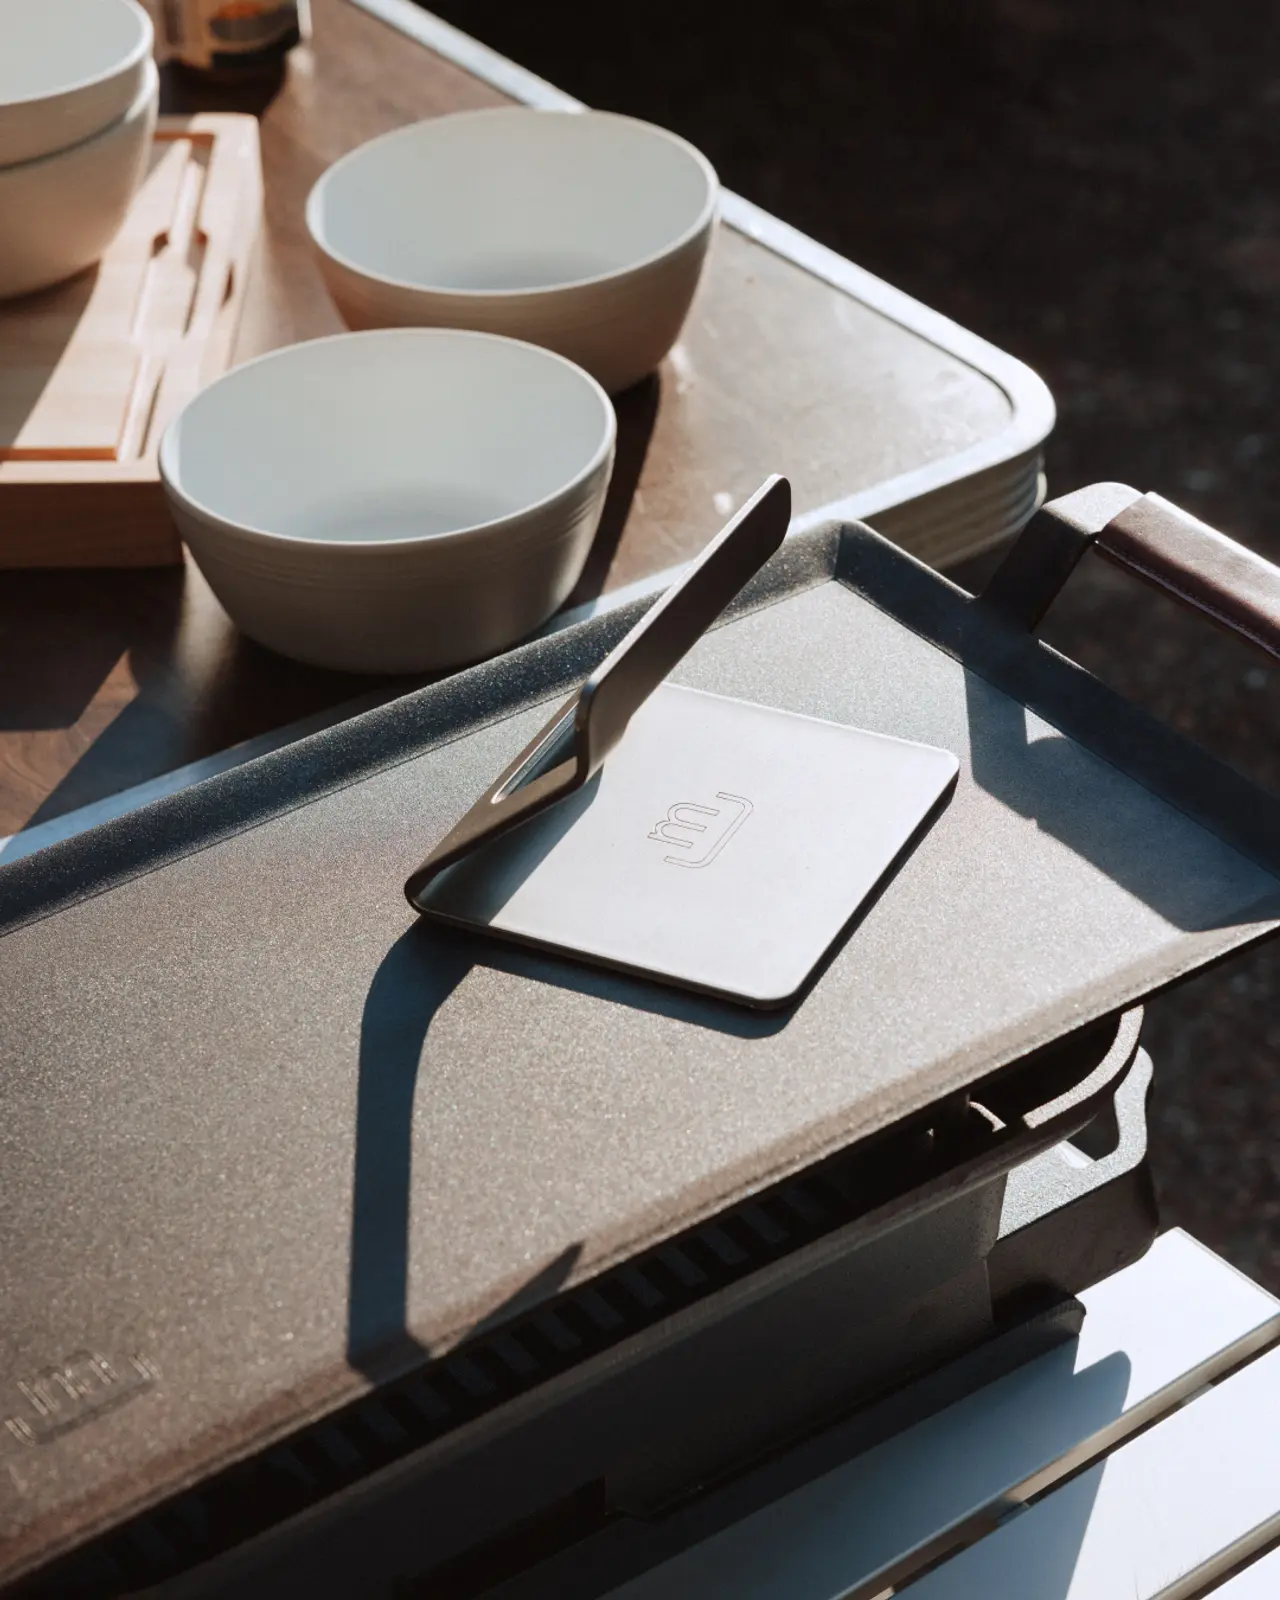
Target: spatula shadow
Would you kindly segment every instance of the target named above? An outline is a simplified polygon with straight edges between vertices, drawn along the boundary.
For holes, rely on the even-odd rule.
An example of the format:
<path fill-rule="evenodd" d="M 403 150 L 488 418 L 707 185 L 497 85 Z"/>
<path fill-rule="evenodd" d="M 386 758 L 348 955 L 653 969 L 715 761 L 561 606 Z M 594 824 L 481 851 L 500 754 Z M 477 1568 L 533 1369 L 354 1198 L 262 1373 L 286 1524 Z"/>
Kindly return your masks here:
<path fill-rule="evenodd" d="M 349 1365 L 372 1379 L 383 1380 L 432 1356 L 429 1346 L 410 1331 L 409 1276 L 412 1210 L 414 1101 L 425 1062 L 431 1022 L 477 962 L 481 942 L 418 922 L 394 943 L 378 967 L 364 1004 L 360 1034 L 346 1346 Z M 556 1293 L 566 1282 L 582 1251 L 574 1242 L 538 1270 L 469 1332 L 479 1334 Z"/>
<path fill-rule="evenodd" d="M 434 1018 L 475 967 L 484 966 L 591 997 L 745 1038 L 768 1036 L 785 1027 L 791 1013 L 755 1012 L 717 1000 L 423 921 L 412 926 L 388 950 L 375 973 L 364 1004 L 360 1031 L 346 1346 L 349 1364 L 371 1378 L 383 1378 L 432 1355 L 426 1344 L 409 1330 L 409 1273 L 412 1207 L 414 1103 L 421 1075 L 430 1071 L 429 1035 Z M 575 1244 L 538 1273 L 510 1301 L 484 1319 L 484 1327 L 513 1313 L 513 1309 L 551 1294 L 565 1281 L 580 1250 Z"/>
<path fill-rule="evenodd" d="M 396 941 L 378 967 L 364 1004 L 360 1034 L 346 1353 L 351 1365 L 372 1378 L 410 1357 L 426 1357 L 430 1351 L 408 1332 L 408 1282 L 411 1204 L 413 1108 L 423 1050 L 432 1019 L 471 969 L 471 953 L 466 944 L 419 923 Z"/>

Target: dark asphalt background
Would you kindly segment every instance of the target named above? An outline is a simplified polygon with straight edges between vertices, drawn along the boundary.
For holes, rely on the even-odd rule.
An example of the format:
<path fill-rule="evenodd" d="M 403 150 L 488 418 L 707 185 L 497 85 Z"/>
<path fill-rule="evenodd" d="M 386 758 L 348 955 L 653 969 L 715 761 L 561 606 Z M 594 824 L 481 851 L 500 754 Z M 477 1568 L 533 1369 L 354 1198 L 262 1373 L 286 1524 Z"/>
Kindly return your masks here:
<path fill-rule="evenodd" d="M 436 0 L 431 9 L 592 104 L 663 122 L 706 150 L 726 184 L 1031 364 L 1050 384 L 1061 413 L 1047 456 L 1051 494 L 1106 477 L 1157 490 L 1273 558 L 1280 559 L 1280 440 L 1274 406 L 1280 354 L 1280 7 L 1268 0 L 1163 0 L 794 0 L 790 5 L 659 0 L 636 6 L 501 0 Z M 1272 1290 L 1280 1289 L 1280 947 L 1271 946 L 1206 975 L 1150 1006 L 1146 1039 L 1156 1061 L 1153 1149 L 1165 1223 L 1180 1223 Z M 1084 564 L 1044 630 L 1060 648 L 1272 789 L 1280 791 L 1280 669 L 1098 562 Z"/>

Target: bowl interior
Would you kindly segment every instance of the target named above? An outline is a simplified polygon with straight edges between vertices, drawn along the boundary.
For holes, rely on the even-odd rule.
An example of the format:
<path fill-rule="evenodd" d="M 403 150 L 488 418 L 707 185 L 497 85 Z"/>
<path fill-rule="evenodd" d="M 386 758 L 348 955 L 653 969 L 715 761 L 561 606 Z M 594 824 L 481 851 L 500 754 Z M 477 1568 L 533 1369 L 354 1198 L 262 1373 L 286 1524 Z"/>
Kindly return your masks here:
<path fill-rule="evenodd" d="M 400 283 L 455 291 L 502 292 L 543 289 L 609 275 L 662 253 L 705 222 L 715 199 L 716 181 L 708 164 L 686 143 L 651 125 L 603 113 L 556 113 L 514 108 L 447 116 L 408 127 L 373 141 L 337 164 L 317 185 L 307 211 L 312 232 L 324 250 L 360 270 Z"/>
<path fill-rule="evenodd" d="M 396 330 L 338 336 L 293 346 L 231 372 L 194 399 L 165 434 L 161 467 L 176 493 L 224 521 L 256 532 L 344 544 L 430 538 L 510 517 L 565 489 L 601 463 L 613 445 L 613 412 L 603 391 L 575 366 L 542 350 L 498 337 L 457 330 Z"/>
<path fill-rule="evenodd" d="M 130 64 L 148 44 L 148 25 L 144 11 L 122 0 L 15 0 L 0 0 L 0 106 L 63 93 L 102 79 Z"/>

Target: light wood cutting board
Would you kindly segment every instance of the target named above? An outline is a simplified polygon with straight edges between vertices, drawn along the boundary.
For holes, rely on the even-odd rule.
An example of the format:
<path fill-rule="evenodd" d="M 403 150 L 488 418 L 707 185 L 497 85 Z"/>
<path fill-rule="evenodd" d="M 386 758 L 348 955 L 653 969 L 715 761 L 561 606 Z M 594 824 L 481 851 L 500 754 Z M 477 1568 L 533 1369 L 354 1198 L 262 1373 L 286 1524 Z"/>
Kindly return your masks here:
<path fill-rule="evenodd" d="M 97 266 L 54 288 L 0 304 L 0 567 L 141 566 L 179 562 L 182 549 L 159 482 L 156 449 L 165 425 L 191 396 L 228 367 L 261 214 L 262 183 L 257 122 L 249 115 L 204 113 L 159 119 L 149 170 L 121 231 Z"/>

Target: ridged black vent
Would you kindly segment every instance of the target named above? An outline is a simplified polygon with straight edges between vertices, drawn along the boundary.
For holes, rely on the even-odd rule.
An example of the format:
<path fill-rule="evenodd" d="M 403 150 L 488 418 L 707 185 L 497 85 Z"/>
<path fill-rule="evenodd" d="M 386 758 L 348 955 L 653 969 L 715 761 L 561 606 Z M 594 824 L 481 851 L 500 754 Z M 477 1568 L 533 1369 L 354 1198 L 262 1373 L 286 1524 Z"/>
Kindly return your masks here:
<path fill-rule="evenodd" d="M 481 1415 L 770 1263 L 838 1229 L 972 1155 L 995 1138 L 990 1120 L 962 1106 L 933 1127 L 898 1128 L 815 1166 L 516 1318 L 255 1456 L 121 1526 L 17 1589 L 24 1600 L 114 1600 L 186 1570 L 290 1518 Z"/>

